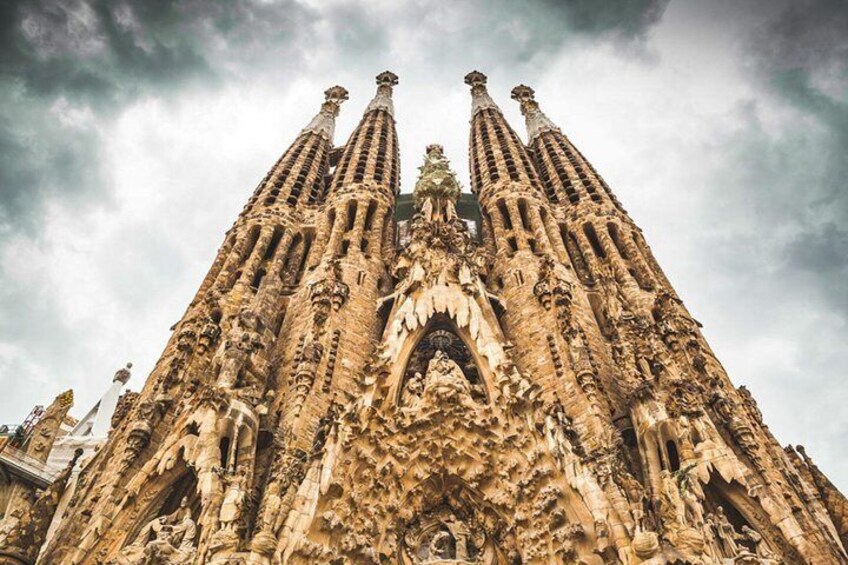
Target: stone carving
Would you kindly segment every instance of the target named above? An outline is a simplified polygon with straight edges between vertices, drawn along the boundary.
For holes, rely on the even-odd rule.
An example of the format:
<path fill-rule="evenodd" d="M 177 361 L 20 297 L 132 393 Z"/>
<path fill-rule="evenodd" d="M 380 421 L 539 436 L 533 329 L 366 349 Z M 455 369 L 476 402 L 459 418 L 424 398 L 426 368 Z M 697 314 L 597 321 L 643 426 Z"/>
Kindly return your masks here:
<path fill-rule="evenodd" d="M 719 506 L 714 514 L 708 514 L 706 519 L 711 528 L 713 534 L 718 542 L 721 555 L 728 558 L 737 558 L 740 552 L 740 549 L 737 543 L 738 535 L 732 525 L 728 520 L 721 506 Z"/>
<path fill-rule="evenodd" d="M 438 351 L 428 364 L 427 372 L 424 378 L 424 387 L 421 400 L 432 406 L 443 406 L 450 405 L 471 406 L 473 402 L 471 398 L 471 387 L 458 365 L 442 351 Z"/>
<path fill-rule="evenodd" d="M 330 262 L 326 277 L 310 283 L 309 288 L 309 295 L 312 306 L 314 324 L 321 326 L 325 323 L 331 310 L 338 311 L 344 304 L 350 292 L 348 285 L 343 282 L 340 263 L 337 259 Z"/>
<path fill-rule="evenodd" d="M 147 523 L 131 543 L 121 551 L 120 555 L 110 563 L 116 565 L 181 565 L 192 561 L 195 555 L 195 547 L 197 532 L 197 526 L 191 515 L 187 499 L 183 498 L 178 509 L 172 513 L 165 516 L 156 518 Z"/>
<path fill-rule="evenodd" d="M 0 563 L 6 563 L 3 558 L 8 555 L 13 555 L 24 563 L 32 563 L 36 560 L 40 547 L 44 543 L 50 525 L 75 465 L 83 453 L 82 449 L 77 449 L 71 460 L 52 482 L 35 500 L 31 507 L 27 511 L 19 507 L 13 510 L 14 514 L 13 520 L 5 520 L 0 531 Z"/>
<path fill-rule="evenodd" d="M 247 387 L 263 380 L 261 362 L 253 355 L 265 348 L 262 333 L 262 323 L 256 314 L 246 311 L 239 314 L 236 318 L 224 341 L 215 356 L 213 363 L 218 369 L 217 386 L 227 389 Z"/>
<path fill-rule="evenodd" d="M 470 526 L 458 518 L 449 508 L 441 507 L 418 518 L 409 528 L 403 537 L 408 557 L 413 563 L 427 564 L 434 563 L 446 565 L 450 563 L 463 564 L 482 563 L 481 559 L 487 535 L 478 527 Z"/>

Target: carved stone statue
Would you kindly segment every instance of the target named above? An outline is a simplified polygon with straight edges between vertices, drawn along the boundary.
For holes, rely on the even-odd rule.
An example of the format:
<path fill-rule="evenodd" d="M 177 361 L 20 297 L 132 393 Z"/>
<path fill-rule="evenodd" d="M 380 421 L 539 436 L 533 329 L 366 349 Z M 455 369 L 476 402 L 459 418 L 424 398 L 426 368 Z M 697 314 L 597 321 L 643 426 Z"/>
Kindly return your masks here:
<path fill-rule="evenodd" d="M 741 535 L 744 539 L 748 540 L 755 549 L 755 552 L 758 557 L 766 563 L 776 563 L 776 557 L 772 551 L 769 548 L 761 535 L 753 529 L 743 525 L 741 529 L 742 531 Z"/>
<path fill-rule="evenodd" d="M 721 506 L 718 506 L 715 513 L 708 515 L 707 519 L 714 530 L 715 536 L 720 550 L 724 557 L 735 558 L 739 553 L 739 547 L 737 543 L 737 533 L 727 518 Z"/>
<path fill-rule="evenodd" d="M 236 319 L 225 340 L 215 357 L 215 365 L 220 369 L 217 381 L 218 386 L 225 388 L 231 388 L 237 385 L 239 378 L 253 369 L 250 356 L 264 347 L 260 331 L 261 323 L 257 316 L 250 312 L 242 312 Z"/>
<path fill-rule="evenodd" d="M 440 406 L 444 404 L 453 404 L 463 406 L 470 406 L 474 404 L 471 395 L 471 386 L 459 366 L 442 351 L 437 351 L 428 364 L 423 395 L 424 401 L 436 406 Z"/>
<path fill-rule="evenodd" d="M 195 539 L 197 535 L 197 526 L 192 518 L 187 499 L 183 498 L 178 509 L 171 514 L 151 520 L 141 531 L 132 543 L 121 551 L 118 558 L 114 561 L 115 565 L 180 565 L 191 562 L 195 554 Z"/>
<path fill-rule="evenodd" d="M 424 389 L 424 378 L 420 372 L 415 372 L 413 376 L 407 380 L 404 388 L 402 400 L 404 406 L 403 410 L 406 412 L 412 412 L 417 411 L 420 406 L 422 396 Z"/>
<path fill-rule="evenodd" d="M 645 514 L 644 509 L 645 505 L 646 493 L 643 486 L 632 474 L 625 470 L 620 470 L 615 476 L 617 482 L 624 492 L 629 504 L 631 512 L 635 525 L 635 531 L 638 532 L 644 527 L 644 520 Z"/>

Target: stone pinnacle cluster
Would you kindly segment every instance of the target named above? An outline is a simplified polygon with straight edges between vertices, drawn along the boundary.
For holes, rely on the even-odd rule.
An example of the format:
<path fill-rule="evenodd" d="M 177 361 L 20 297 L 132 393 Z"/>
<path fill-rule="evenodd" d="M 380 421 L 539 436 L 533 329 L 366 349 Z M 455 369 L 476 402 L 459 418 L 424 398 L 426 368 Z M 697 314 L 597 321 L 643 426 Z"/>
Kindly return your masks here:
<path fill-rule="evenodd" d="M 262 179 L 223 242 L 218 255 L 140 393 L 110 431 L 107 441 L 66 487 L 70 501 L 60 507 L 46 499 L 22 509 L 10 526 L 0 525 L 0 564 L 122 565 L 443 564 L 847 564 L 848 503 L 801 449 L 783 448 L 770 432 L 747 388 L 734 386 L 654 258 L 644 237 L 598 172 L 537 103 L 532 87 L 518 86 L 511 92 L 526 120 L 528 143 L 513 130 L 487 89 L 485 74 L 474 71 L 464 78 L 471 89 L 470 194 L 464 194 L 441 145 L 428 145 L 412 197 L 400 194 L 399 148 L 392 93 L 399 80 L 391 71 L 377 75 L 377 92 L 345 144 L 334 146 L 335 120 L 349 93 L 334 85 L 319 111 Z"/>

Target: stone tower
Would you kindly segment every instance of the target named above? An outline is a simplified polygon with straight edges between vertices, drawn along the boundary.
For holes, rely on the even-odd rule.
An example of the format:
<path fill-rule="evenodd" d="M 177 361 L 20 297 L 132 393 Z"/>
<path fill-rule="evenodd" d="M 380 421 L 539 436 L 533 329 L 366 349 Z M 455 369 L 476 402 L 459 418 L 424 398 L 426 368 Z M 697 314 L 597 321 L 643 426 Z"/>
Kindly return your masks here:
<path fill-rule="evenodd" d="M 216 259 L 134 405 L 75 481 L 73 497 L 38 560 L 45 564 L 560 564 L 847 564 L 848 502 L 801 450 L 783 449 L 768 430 L 748 390 L 734 387 L 659 267 L 639 230 L 589 162 L 541 110 L 530 87 L 520 85 L 511 92 L 526 119 L 529 143 L 521 141 L 487 91 L 485 75 L 474 71 L 465 78 L 472 95 L 470 146 L 471 187 L 479 205 L 480 225 L 459 212 L 463 194 L 441 145 L 428 145 L 414 190 L 412 218 L 399 218 L 400 165 L 392 93 L 398 77 L 387 71 L 377 76 L 377 92 L 344 147 L 333 147 L 334 120 L 348 92 L 333 86 L 319 112 L 263 179 L 227 236 Z M 0 550 L 0 563 L 27 563 L 23 557 Z"/>

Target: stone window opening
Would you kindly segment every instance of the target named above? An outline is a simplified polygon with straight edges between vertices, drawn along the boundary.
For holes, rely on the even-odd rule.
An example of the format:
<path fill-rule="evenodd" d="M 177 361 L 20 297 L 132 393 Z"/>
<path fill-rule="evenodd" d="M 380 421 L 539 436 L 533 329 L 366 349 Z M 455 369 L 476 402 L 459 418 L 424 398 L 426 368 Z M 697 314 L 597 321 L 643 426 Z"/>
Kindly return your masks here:
<path fill-rule="evenodd" d="M 594 279 L 582 250 L 574 234 L 568 231 L 565 224 L 560 224 L 560 234 L 571 263 L 582 283 L 590 286 L 594 284 Z"/>
<path fill-rule="evenodd" d="M 678 451 L 676 443 L 672 440 L 668 440 L 666 443 L 666 453 L 668 457 L 669 467 L 672 472 L 680 471 L 680 460 Z"/>
<path fill-rule="evenodd" d="M 527 206 L 527 202 L 523 199 L 518 199 L 518 208 L 520 221 L 522 226 L 525 231 L 530 232 L 531 230 L 528 214 Z"/>
<path fill-rule="evenodd" d="M 373 222 L 376 211 L 377 204 L 375 200 L 370 200 L 366 212 L 364 223 L 364 230 L 366 231 L 371 230 L 373 226 Z"/>
<path fill-rule="evenodd" d="M 282 308 L 282 310 L 276 318 L 274 324 L 273 328 L 273 332 L 275 336 L 279 337 L 280 335 L 285 317 L 286 310 Z"/>
<path fill-rule="evenodd" d="M 281 240 L 282 236 L 282 230 L 278 227 L 274 227 L 272 237 L 267 247 L 263 256 L 263 260 L 270 260 L 274 255 Z"/>
<path fill-rule="evenodd" d="M 622 243 L 619 232 L 618 228 L 615 224 L 611 223 L 607 223 L 607 230 L 614 245 L 619 254 L 624 260 L 629 261 L 631 258 L 628 253 L 626 247 Z"/>
<path fill-rule="evenodd" d="M 504 226 L 507 231 L 511 231 L 513 229 L 513 225 L 505 202 L 503 199 L 497 201 L 497 207 L 500 213 Z"/>
<path fill-rule="evenodd" d="M 263 279 L 267 273 L 265 268 L 261 268 L 257 270 L 251 283 L 251 287 L 254 292 L 258 290 L 260 286 Z"/>
<path fill-rule="evenodd" d="M 226 470 L 228 467 L 230 455 L 231 439 L 227 436 L 225 436 L 220 439 L 219 443 L 220 459 L 220 465 L 221 469 Z"/>
<path fill-rule="evenodd" d="M 584 234 L 585 234 L 594 254 L 599 258 L 606 259 L 606 254 L 598 238 L 593 225 L 587 222 L 583 227 Z"/>
<path fill-rule="evenodd" d="M 285 285 L 289 285 L 298 284 L 302 278 L 313 240 L 313 234 L 307 230 L 304 234 L 299 233 L 294 237 L 291 243 L 279 275 Z"/>
<path fill-rule="evenodd" d="M 354 199 L 348 203 L 347 208 L 347 222 L 345 227 L 345 231 L 348 232 L 352 230 L 354 226 L 357 212 L 357 203 Z"/>

